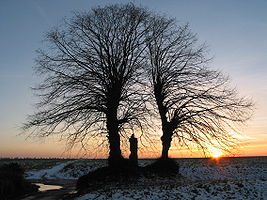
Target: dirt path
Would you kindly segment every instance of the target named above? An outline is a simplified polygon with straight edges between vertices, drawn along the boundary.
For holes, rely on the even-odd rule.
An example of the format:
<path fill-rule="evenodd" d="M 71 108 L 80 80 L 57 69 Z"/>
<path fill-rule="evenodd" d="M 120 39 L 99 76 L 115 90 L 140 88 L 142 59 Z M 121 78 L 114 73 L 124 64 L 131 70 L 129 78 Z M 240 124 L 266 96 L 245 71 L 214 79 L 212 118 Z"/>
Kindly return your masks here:
<path fill-rule="evenodd" d="M 67 180 L 57 179 L 55 180 L 30 180 L 31 182 L 36 183 L 41 183 L 47 185 L 55 185 L 62 186 L 62 188 L 60 189 L 54 190 L 40 191 L 36 193 L 29 195 L 21 199 L 24 200 L 61 200 L 59 199 L 69 200 L 73 199 L 70 194 L 74 192 L 75 192 L 75 187 L 76 181 L 74 180 Z"/>

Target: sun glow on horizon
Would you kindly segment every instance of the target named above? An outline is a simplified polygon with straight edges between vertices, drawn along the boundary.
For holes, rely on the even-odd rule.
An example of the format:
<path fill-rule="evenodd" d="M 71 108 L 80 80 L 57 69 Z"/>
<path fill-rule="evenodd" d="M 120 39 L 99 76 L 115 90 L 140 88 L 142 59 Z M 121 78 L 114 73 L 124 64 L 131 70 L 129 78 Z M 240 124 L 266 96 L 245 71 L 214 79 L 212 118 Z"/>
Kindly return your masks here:
<path fill-rule="evenodd" d="M 212 148 L 209 148 L 210 156 L 213 158 L 220 158 L 222 155 L 222 151 L 219 149 L 214 147 L 210 147 Z"/>

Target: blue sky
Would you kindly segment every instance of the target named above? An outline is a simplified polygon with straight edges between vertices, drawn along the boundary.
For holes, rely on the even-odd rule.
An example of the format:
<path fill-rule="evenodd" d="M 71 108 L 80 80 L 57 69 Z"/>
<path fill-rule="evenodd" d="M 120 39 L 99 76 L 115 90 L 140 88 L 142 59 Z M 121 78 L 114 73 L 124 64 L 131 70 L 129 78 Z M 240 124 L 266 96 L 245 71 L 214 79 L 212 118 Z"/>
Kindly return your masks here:
<path fill-rule="evenodd" d="M 115 3 L 132 2 L 146 7 L 156 12 L 177 18 L 181 23 L 189 22 L 193 32 L 197 33 L 200 41 L 208 44 L 211 56 L 215 56 L 211 66 L 221 70 L 230 75 L 234 86 L 238 88 L 242 95 L 252 97 L 257 105 L 254 116 L 246 128 L 242 131 L 251 146 L 258 141 L 262 143 L 261 147 L 267 156 L 267 137 L 267 17 L 267 1 L 261 0 L 252 1 L 244 0 L 226 0 L 222 1 L 216 0 L 168 0 L 164 1 L 160 0 L 111 1 L 96 0 L 0 0 L 0 156 L 21 155 L 36 147 L 36 141 L 29 140 L 25 141 L 23 136 L 16 136 L 20 132 L 19 128 L 25 120 L 27 115 L 33 112 L 33 105 L 36 101 L 30 88 L 39 82 L 39 77 L 35 76 L 32 69 L 36 55 L 35 50 L 44 46 L 42 42 L 45 32 L 61 23 L 63 17 L 71 17 L 73 11 L 82 10 L 88 10 L 93 7 Z M 46 151 L 50 144 L 54 144 L 54 140 L 49 140 L 45 143 L 38 143 L 36 154 L 43 156 L 48 155 Z M 58 156 L 62 153 L 64 145 L 57 145 L 54 155 Z"/>

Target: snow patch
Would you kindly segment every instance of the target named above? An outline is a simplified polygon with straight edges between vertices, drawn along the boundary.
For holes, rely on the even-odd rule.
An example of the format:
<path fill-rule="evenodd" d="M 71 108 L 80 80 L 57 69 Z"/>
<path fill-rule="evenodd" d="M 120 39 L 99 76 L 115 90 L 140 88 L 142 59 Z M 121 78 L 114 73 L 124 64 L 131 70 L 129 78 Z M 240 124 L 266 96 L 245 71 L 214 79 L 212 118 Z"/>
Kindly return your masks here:
<path fill-rule="evenodd" d="M 62 169 L 69 164 L 76 162 L 76 160 L 72 160 L 72 161 L 65 162 L 48 169 L 38 170 L 40 171 L 28 171 L 26 174 L 26 179 L 72 179 L 72 177 L 66 177 L 66 175 L 62 173 L 61 172 Z"/>
<path fill-rule="evenodd" d="M 110 191 L 96 191 L 82 196 L 75 199 L 76 200 L 87 200 L 91 199 L 104 200 L 110 200 L 114 199 L 119 200 L 147 199 L 159 200 L 166 199 L 172 200 L 181 199 L 187 200 L 194 199 L 198 200 L 209 199 L 217 200 L 224 199 L 258 199 L 267 200 L 267 181 L 261 181 L 256 181 L 248 182 L 244 181 L 238 182 L 233 181 L 210 183 L 197 183 L 185 186 L 178 186 L 171 188 L 166 187 L 168 186 L 161 186 L 142 189 L 121 189 Z"/>

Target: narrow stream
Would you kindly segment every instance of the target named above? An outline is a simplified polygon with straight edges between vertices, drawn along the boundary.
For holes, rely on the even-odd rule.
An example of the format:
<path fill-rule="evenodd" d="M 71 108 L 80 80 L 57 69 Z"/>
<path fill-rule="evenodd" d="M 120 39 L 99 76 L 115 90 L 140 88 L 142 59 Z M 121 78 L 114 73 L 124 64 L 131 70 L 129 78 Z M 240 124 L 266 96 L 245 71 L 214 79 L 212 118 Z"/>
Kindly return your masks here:
<path fill-rule="evenodd" d="M 62 188 L 62 186 L 56 185 L 49 185 L 41 183 L 33 183 L 38 186 L 39 186 L 39 191 L 55 190 L 58 190 Z"/>

